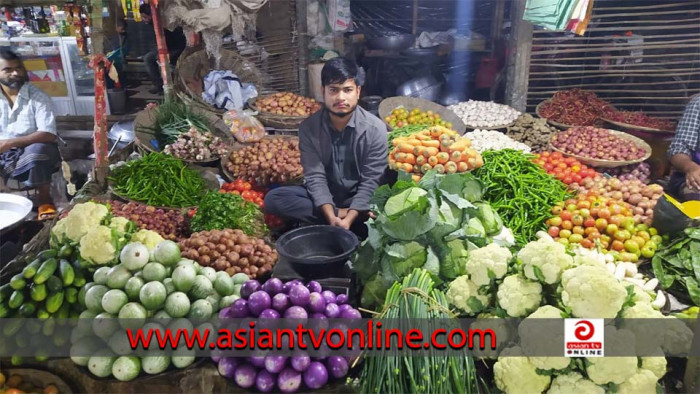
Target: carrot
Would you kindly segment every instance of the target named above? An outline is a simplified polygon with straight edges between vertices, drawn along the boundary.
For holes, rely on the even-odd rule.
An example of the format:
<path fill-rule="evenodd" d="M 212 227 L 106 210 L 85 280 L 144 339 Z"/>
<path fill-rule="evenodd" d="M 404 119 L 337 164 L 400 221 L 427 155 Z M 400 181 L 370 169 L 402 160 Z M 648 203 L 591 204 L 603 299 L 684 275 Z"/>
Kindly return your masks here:
<path fill-rule="evenodd" d="M 451 161 L 456 162 L 454 163 L 460 162 L 462 158 L 462 154 L 459 150 L 452 152 L 451 157 Z"/>
<path fill-rule="evenodd" d="M 440 164 L 444 164 L 448 161 L 449 161 L 450 156 L 448 153 L 444 152 L 441 152 L 436 155 L 437 159 Z"/>
<path fill-rule="evenodd" d="M 442 133 L 440 129 L 434 126 L 429 129 L 430 131 L 430 136 L 434 138 L 438 138 Z"/>
<path fill-rule="evenodd" d="M 408 153 L 412 153 L 414 148 L 413 145 L 406 143 L 402 143 L 398 145 L 397 148 L 400 152 Z"/>
<path fill-rule="evenodd" d="M 415 157 L 415 162 L 416 166 L 421 166 L 426 163 L 426 157 L 422 155 L 419 155 Z"/>
<path fill-rule="evenodd" d="M 459 173 L 460 172 L 465 172 L 469 171 L 469 167 L 467 163 L 463 161 L 458 163 L 457 164 Z"/>
<path fill-rule="evenodd" d="M 438 164 L 433 168 L 440 174 L 444 174 L 445 172 L 445 168 L 443 164 Z"/>
<path fill-rule="evenodd" d="M 396 152 L 394 155 L 395 158 L 397 162 L 403 162 L 406 154 L 402 152 Z"/>
<path fill-rule="evenodd" d="M 439 150 L 435 147 L 424 147 L 421 154 L 427 158 L 437 155 L 438 151 Z"/>
<path fill-rule="evenodd" d="M 415 138 L 411 138 L 406 142 L 409 144 L 413 146 L 420 146 L 421 144 L 421 140 Z"/>
<path fill-rule="evenodd" d="M 427 164 L 422 165 L 421 168 L 421 172 L 425 174 L 426 173 L 432 169 L 432 167 L 431 165 L 426 163 Z"/>
<path fill-rule="evenodd" d="M 408 173 L 414 172 L 413 171 L 413 165 L 408 163 L 404 163 L 403 166 L 403 170 Z"/>
<path fill-rule="evenodd" d="M 452 161 L 448 161 L 445 165 L 445 171 L 450 174 L 457 172 L 457 170 L 458 168 L 456 163 Z"/>
<path fill-rule="evenodd" d="M 437 156 L 430 156 L 428 159 L 428 164 L 434 167 L 439 163 Z"/>
<path fill-rule="evenodd" d="M 468 158 L 467 163 L 470 169 L 472 169 L 476 168 L 476 166 L 477 162 L 475 158 L 471 157 Z"/>
<path fill-rule="evenodd" d="M 412 174 L 412 180 L 415 182 L 419 182 L 421 178 L 421 176 L 419 175 L 414 174 L 413 176 Z"/>
<path fill-rule="evenodd" d="M 435 140 L 425 140 L 427 141 L 422 141 L 422 145 L 428 147 L 440 148 L 440 142 Z"/>
<path fill-rule="evenodd" d="M 480 155 L 475 158 L 476 162 L 475 167 L 478 168 L 482 166 L 483 164 L 483 159 Z"/>
<path fill-rule="evenodd" d="M 403 162 L 406 163 L 411 164 L 415 164 L 416 162 L 416 157 L 411 153 L 406 153 Z"/>

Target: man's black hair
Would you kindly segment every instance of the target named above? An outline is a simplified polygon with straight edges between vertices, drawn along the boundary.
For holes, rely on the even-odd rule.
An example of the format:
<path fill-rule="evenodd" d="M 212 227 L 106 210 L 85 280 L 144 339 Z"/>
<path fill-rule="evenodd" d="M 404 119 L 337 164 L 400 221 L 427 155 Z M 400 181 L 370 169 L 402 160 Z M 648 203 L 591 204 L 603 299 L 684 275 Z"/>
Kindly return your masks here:
<path fill-rule="evenodd" d="M 358 87 L 364 83 L 364 73 L 362 69 L 357 67 L 355 63 L 347 59 L 340 57 L 336 57 L 326 62 L 323 68 L 322 67 L 321 78 L 322 86 L 327 86 L 333 84 L 343 83 L 349 79 L 353 79 Z"/>
<path fill-rule="evenodd" d="M 151 14 L 151 9 L 150 4 L 147 4 L 145 3 L 140 5 L 139 10 L 140 13 L 143 14 L 150 16 Z"/>
<path fill-rule="evenodd" d="M 6 60 L 9 61 L 16 60 L 20 60 L 21 62 L 21 58 L 14 52 L 10 49 L 6 47 L 0 47 L 0 59 Z"/>

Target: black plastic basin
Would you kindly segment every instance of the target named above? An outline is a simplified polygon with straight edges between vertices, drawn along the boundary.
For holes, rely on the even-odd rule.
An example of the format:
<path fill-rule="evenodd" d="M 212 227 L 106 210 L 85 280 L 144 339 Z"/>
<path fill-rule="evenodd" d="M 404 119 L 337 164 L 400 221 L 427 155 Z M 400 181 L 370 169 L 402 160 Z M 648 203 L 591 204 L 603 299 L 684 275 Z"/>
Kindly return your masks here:
<path fill-rule="evenodd" d="M 295 229 L 282 235 L 276 242 L 276 247 L 280 257 L 289 261 L 297 272 L 305 277 L 311 278 L 336 277 L 342 275 L 343 267 L 357 247 L 359 243 L 357 236 L 350 231 L 339 227 L 324 225 L 314 225 Z"/>

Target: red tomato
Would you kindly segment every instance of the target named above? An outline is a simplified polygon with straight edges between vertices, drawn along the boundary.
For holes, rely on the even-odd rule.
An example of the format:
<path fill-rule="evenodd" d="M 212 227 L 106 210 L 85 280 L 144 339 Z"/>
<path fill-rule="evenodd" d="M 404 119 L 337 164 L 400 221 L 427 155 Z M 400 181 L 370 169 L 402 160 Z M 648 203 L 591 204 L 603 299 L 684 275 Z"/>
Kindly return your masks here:
<path fill-rule="evenodd" d="M 548 233 L 549 235 L 554 238 L 558 237 L 560 230 L 558 227 L 552 226 L 550 228 L 549 226 Z"/>
<path fill-rule="evenodd" d="M 242 193 L 238 190 L 234 190 L 230 192 L 234 194 L 240 195 Z"/>
<path fill-rule="evenodd" d="M 582 179 L 581 175 L 577 174 L 574 174 L 572 177 L 573 182 L 576 183 L 581 183 Z"/>
<path fill-rule="evenodd" d="M 560 217 L 565 221 L 569 221 L 571 220 L 573 216 L 573 212 L 567 210 L 563 210 L 562 212 L 561 210 Z"/>
<path fill-rule="evenodd" d="M 553 158 L 558 159 L 560 159 L 564 156 L 559 152 L 552 152 L 550 156 Z"/>
<path fill-rule="evenodd" d="M 568 185 L 574 182 L 571 176 L 570 175 L 566 175 L 562 180 L 562 182 Z"/>
<path fill-rule="evenodd" d="M 553 170 L 553 165 L 549 163 L 547 163 L 544 165 L 544 169 L 549 173 Z"/>

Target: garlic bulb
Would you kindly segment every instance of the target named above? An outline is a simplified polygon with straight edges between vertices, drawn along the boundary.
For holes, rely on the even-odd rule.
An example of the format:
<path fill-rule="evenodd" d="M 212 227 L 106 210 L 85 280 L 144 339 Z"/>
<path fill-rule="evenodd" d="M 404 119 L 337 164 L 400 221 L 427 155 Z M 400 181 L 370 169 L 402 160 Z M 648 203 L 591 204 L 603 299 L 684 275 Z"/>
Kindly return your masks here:
<path fill-rule="evenodd" d="M 447 107 L 459 116 L 466 125 L 476 127 L 491 127 L 508 125 L 517 119 L 522 113 L 506 105 L 490 102 L 470 100 Z"/>

